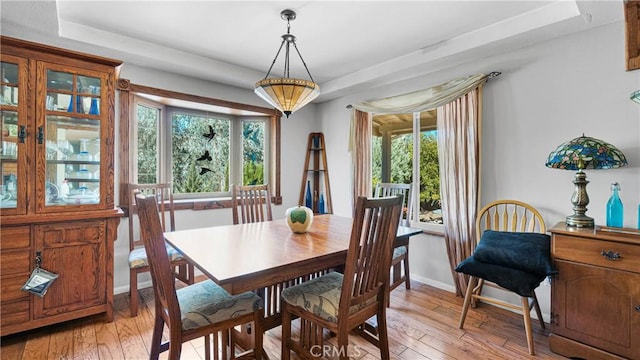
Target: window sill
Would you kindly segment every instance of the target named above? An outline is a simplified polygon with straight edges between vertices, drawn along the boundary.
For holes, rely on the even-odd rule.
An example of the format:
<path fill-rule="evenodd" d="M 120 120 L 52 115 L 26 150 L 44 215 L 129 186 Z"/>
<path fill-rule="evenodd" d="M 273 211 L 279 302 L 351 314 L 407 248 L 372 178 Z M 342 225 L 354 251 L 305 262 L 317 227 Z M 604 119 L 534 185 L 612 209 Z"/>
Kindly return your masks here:
<path fill-rule="evenodd" d="M 441 224 L 435 224 L 420 222 L 412 221 L 411 223 L 411 227 L 422 229 L 424 234 L 439 236 L 444 236 L 444 226 Z"/>
<path fill-rule="evenodd" d="M 227 197 L 228 198 L 210 198 L 188 199 L 184 199 L 174 200 L 174 204 L 175 210 L 206 210 L 217 209 L 232 208 L 231 199 Z M 278 205 L 282 204 L 282 198 L 280 197 L 272 196 L 271 201 L 273 205 Z"/>

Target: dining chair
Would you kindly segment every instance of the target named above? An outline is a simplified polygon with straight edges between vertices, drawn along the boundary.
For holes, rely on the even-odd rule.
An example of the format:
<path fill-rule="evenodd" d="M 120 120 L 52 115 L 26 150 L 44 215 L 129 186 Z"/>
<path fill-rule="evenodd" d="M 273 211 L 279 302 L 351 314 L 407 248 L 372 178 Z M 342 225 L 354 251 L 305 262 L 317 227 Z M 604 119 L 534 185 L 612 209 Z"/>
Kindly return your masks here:
<path fill-rule="evenodd" d="M 555 273 L 550 256 L 550 237 L 546 233 L 546 226 L 540 213 L 530 205 L 516 200 L 500 200 L 490 203 L 481 209 L 476 219 L 475 230 L 479 241 L 472 255 L 457 265 L 456 271 L 470 275 L 458 327 L 463 328 L 469 306 L 475 307 L 478 300 L 516 310 L 522 311 L 529 353 L 534 356 L 534 348 L 530 313 L 534 307 L 541 327 L 545 327 L 535 290 L 546 277 Z M 521 299 L 521 307 L 495 298 L 482 295 L 484 285 L 518 294 Z"/>
<path fill-rule="evenodd" d="M 221 332 L 223 340 L 231 339 L 231 342 L 223 341 L 224 346 L 218 350 L 218 342 L 214 341 L 214 359 L 220 359 L 220 351 L 223 358 L 250 358 L 261 359 L 263 352 L 262 337 L 262 299 L 250 291 L 232 296 L 211 280 L 202 281 L 176 290 L 172 264 L 166 250 L 166 244 L 155 195 L 136 194 L 135 198 L 140 220 L 141 234 L 148 257 L 155 299 L 155 318 L 149 359 L 158 359 L 160 353 L 169 350 L 168 358 L 172 360 L 180 358 L 182 343 L 201 337 L 205 337 L 205 356 L 209 360 L 211 350 L 209 339 L 210 334 L 216 335 Z M 253 321 L 252 331 L 254 340 L 254 348 L 237 355 L 235 353 L 235 345 L 230 334 L 233 328 Z M 168 342 L 162 343 L 163 332 L 165 323 L 169 329 Z"/>
<path fill-rule="evenodd" d="M 391 265 L 391 280 L 390 291 L 404 283 L 406 289 L 410 289 L 409 254 L 409 237 L 394 241 L 393 255 Z M 402 206 L 402 210 L 399 216 L 400 226 L 409 226 L 410 221 L 413 209 L 413 201 L 411 188 L 413 184 L 389 183 L 378 183 L 375 189 L 374 196 L 378 197 L 393 196 L 398 195 L 402 197 L 403 201 Z"/>
<path fill-rule="evenodd" d="M 386 306 L 389 293 L 389 268 L 391 260 L 391 252 L 398 226 L 398 217 L 401 210 L 402 197 L 372 198 L 358 197 L 346 259 L 344 273 L 332 272 L 291 287 L 284 289 L 281 294 L 282 302 L 282 350 L 281 359 L 286 360 L 290 359 L 290 350 L 295 351 L 300 357 L 311 358 L 320 356 L 328 349 L 324 344 L 324 329 L 336 334 L 338 347 L 329 351 L 332 355 L 344 360 L 355 354 L 358 350 L 349 348 L 348 333 L 355 328 L 361 336 L 379 348 L 382 360 L 389 359 L 389 347 L 386 322 Z M 364 322 L 374 316 L 378 319 L 377 337 L 365 329 Z M 300 317 L 300 334 L 297 341 L 291 337 L 292 317 Z"/>
<path fill-rule="evenodd" d="M 271 194 L 268 185 L 251 185 L 243 186 L 234 184 L 232 187 L 232 202 L 233 224 L 260 222 L 273 220 L 272 216 L 271 201 Z"/>
<path fill-rule="evenodd" d="M 148 195 L 154 195 L 158 200 L 162 229 L 165 231 L 175 231 L 175 220 L 173 196 L 171 184 L 167 183 L 160 183 L 158 184 L 128 184 L 129 194 L 129 214 L 128 218 L 129 230 L 129 255 L 128 259 L 130 278 L 130 313 L 132 317 L 137 316 L 138 308 L 138 274 L 142 273 L 149 272 L 149 263 L 145 248 L 142 240 L 134 235 L 134 213 L 136 213 L 135 198 L 135 193 L 142 193 Z M 183 259 L 181 254 L 172 247 L 167 244 L 167 252 L 171 261 L 172 265 L 176 271 L 176 278 L 187 284 L 193 284 L 194 280 L 194 266 Z"/>

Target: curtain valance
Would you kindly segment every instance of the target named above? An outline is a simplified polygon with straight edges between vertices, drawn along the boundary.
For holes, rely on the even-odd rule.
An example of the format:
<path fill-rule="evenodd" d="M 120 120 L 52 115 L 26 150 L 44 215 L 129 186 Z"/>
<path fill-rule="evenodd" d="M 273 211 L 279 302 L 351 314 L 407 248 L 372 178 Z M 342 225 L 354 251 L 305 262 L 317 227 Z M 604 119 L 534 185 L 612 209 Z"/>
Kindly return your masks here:
<path fill-rule="evenodd" d="M 400 95 L 377 100 L 360 102 L 352 105 L 354 109 L 375 114 L 397 114 L 419 112 L 436 108 L 446 104 L 466 94 L 487 80 L 490 75 L 478 74 L 457 79 L 425 89 Z"/>

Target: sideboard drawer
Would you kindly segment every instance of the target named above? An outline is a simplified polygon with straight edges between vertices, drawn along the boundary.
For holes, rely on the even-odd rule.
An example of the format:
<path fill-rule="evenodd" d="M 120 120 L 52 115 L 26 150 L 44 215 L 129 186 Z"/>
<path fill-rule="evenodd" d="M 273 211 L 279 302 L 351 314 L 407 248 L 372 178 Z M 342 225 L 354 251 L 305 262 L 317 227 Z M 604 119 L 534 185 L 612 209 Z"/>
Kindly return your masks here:
<path fill-rule="evenodd" d="M 640 273 L 640 247 L 632 244 L 598 240 L 590 238 L 585 238 L 555 234 L 552 243 L 552 251 L 554 258 L 601 266 L 609 268 Z M 602 253 L 604 252 L 615 256 L 620 255 L 616 260 L 611 260 Z"/>
<path fill-rule="evenodd" d="M 28 248 L 30 247 L 30 226 L 18 226 L 14 227 L 2 227 L 2 240 L 0 243 L 0 249 L 3 250 L 13 249 Z"/>
<path fill-rule="evenodd" d="M 21 290 L 22 287 L 29 278 L 29 274 L 25 274 L 24 276 L 8 277 L 4 277 L 1 279 L 0 286 L 1 291 L 0 298 L 1 302 L 12 301 L 23 298 L 28 300 L 29 293 Z"/>
<path fill-rule="evenodd" d="M 2 326 L 24 322 L 28 321 L 30 320 L 29 309 L 29 301 L 21 301 L 5 304 L 3 302 L 2 306 L 0 319 L 0 323 Z"/>
<path fill-rule="evenodd" d="M 16 274 L 27 273 L 31 271 L 30 250 L 22 250 L 20 251 L 8 251 L 2 252 L 0 262 L 0 273 L 4 279 L 4 277 Z"/>

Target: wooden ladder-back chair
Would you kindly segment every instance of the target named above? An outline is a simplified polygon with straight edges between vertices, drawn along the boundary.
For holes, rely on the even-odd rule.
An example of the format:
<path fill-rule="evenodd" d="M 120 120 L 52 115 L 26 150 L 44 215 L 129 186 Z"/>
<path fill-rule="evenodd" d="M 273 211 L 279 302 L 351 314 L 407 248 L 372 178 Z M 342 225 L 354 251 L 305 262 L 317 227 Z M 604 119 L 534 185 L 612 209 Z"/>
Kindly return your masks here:
<path fill-rule="evenodd" d="M 300 357 L 309 358 L 321 356 L 324 350 L 324 329 L 336 334 L 338 346 L 332 354 L 343 359 L 348 359 L 354 349 L 349 349 L 348 332 L 357 328 L 359 334 L 379 348 L 382 360 L 389 359 L 389 347 L 386 322 L 386 306 L 389 294 L 389 268 L 391 260 L 392 248 L 396 235 L 402 199 L 398 197 L 372 198 L 359 197 L 357 201 L 344 273 L 332 272 L 283 290 L 281 295 L 282 299 L 282 360 L 290 360 L 290 350 L 295 351 Z M 375 315 L 377 319 L 378 327 L 377 337 L 367 331 L 363 325 L 365 321 Z M 294 317 L 300 317 L 300 335 L 297 340 L 291 338 L 291 322 Z"/>
<path fill-rule="evenodd" d="M 134 232 L 134 213 L 136 213 L 135 198 L 136 193 L 141 193 L 147 195 L 153 195 L 157 198 L 162 229 L 165 231 L 175 231 L 175 219 L 173 197 L 171 184 L 165 183 L 159 184 L 129 184 L 129 214 L 128 218 L 129 230 L 129 257 L 128 261 L 130 270 L 130 312 L 132 317 L 137 316 L 138 308 L 138 274 L 150 271 L 146 252 L 143 242 L 140 237 L 135 237 Z M 176 271 L 176 278 L 187 284 L 193 284 L 194 280 L 194 266 L 181 257 L 183 256 L 169 245 L 167 245 L 167 252 L 174 268 Z"/>
<path fill-rule="evenodd" d="M 233 222 L 234 224 L 259 222 L 272 220 L 271 195 L 268 185 L 256 185 L 248 186 L 232 185 L 232 200 Z"/>
<path fill-rule="evenodd" d="M 182 343 L 201 337 L 205 337 L 205 355 L 209 360 L 210 350 L 209 335 L 214 334 L 214 340 L 222 331 L 223 347 L 218 349 L 218 342 L 214 341 L 214 359 L 218 359 L 221 351 L 223 358 L 250 358 L 260 359 L 263 353 L 262 338 L 262 299 L 250 292 L 232 296 L 211 280 L 202 281 L 176 290 L 173 270 L 166 248 L 164 234 L 155 196 L 138 194 L 135 198 L 138 209 L 142 238 L 148 255 L 155 299 L 155 320 L 150 353 L 150 359 L 158 359 L 160 353 L 169 350 L 169 360 L 176 360 L 180 358 Z M 253 321 L 254 348 L 236 356 L 234 342 L 228 343 L 228 339 L 232 339 L 230 332 L 233 328 Z M 163 331 L 165 323 L 169 330 L 169 342 L 162 343 Z"/>
<path fill-rule="evenodd" d="M 470 275 L 458 328 L 463 328 L 469 305 L 475 307 L 478 300 L 517 310 L 522 311 L 529 352 L 533 356 L 534 350 L 530 312 L 534 307 L 542 329 L 545 327 L 535 290 L 545 277 L 554 273 L 550 257 L 550 241 L 543 218 L 537 210 L 524 202 L 513 200 L 499 200 L 486 205 L 478 214 L 476 221 L 476 231 L 478 243 L 473 255 L 459 264 L 456 271 Z M 521 297 L 521 307 L 510 303 L 481 295 L 485 285 L 516 293 Z"/>
<path fill-rule="evenodd" d="M 406 289 L 410 289 L 409 256 L 409 239 L 408 238 L 398 239 L 394 242 L 393 255 L 391 265 L 391 280 L 390 291 L 404 283 Z M 403 200 L 402 209 L 399 217 L 401 226 L 409 226 L 410 221 L 413 209 L 413 202 L 411 184 L 389 183 L 377 183 L 374 195 L 376 197 L 397 196 L 401 196 Z"/>

